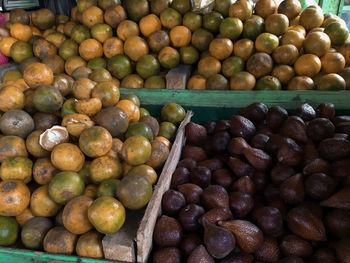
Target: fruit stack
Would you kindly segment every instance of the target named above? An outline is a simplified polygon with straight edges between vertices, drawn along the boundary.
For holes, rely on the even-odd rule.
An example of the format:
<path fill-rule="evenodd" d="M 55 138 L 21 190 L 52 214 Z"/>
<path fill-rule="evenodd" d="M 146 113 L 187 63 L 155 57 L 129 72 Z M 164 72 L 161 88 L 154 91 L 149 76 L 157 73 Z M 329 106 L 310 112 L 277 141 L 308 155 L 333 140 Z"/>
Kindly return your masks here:
<path fill-rule="evenodd" d="M 155 245 L 153 253 L 153 262 L 171 263 L 186 262 L 190 263 L 205 262 L 231 263 L 236 262 L 311 262 L 315 263 L 328 262 L 349 262 L 350 258 L 350 130 L 350 116 L 335 116 L 334 105 L 330 103 L 322 103 L 315 111 L 309 104 L 302 104 L 291 116 L 284 108 L 277 106 L 267 108 L 263 103 L 254 103 L 238 111 L 241 115 L 235 115 L 229 120 L 210 121 L 202 125 L 188 123 L 185 131 L 187 143 L 182 152 L 182 157 L 172 177 L 170 189 L 162 196 L 162 214 L 155 225 L 153 238 Z"/>
<path fill-rule="evenodd" d="M 173 0 L 170 5 L 168 0 L 131 0 L 120 2 L 120 0 L 78 0 L 71 13 L 71 19 L 62 15 L 54 16 L 50 10 L 46 9 L 35 11 L 30 15 L 20 8 L 12 11 L 8 25 L 11 35 L 0 40 L 0 51 L 21 65 L 22 73 L 25 67 L 40 60 L 51 68 L 55 74 L 61 75 L 65 73 L 74 77 L 82 71 L 91 73 L 91 69 L 108 69 L 123 88 L 165 88 L 165 76 L 170 69 L 177 67 L 179 63 L 193 65 L 193 73 L 187 84 L 187 89 L 232 90 L 315 90 L 340 90 L 349 89 L 350 83 L 350 55 L 349 33 L 344 21 L 335 15 L 323 13 L 319 6 L 311 6 L 303 10 L 298 0 L 283 0 L 279 6 L 275 0 L 260 0 L 255 4 L 250 0 L 216 0 L 214 10 L 203 14 L 192 12 L 191 0 Z M 5 80 L 17 79 L 9 73 Z"/>
<path fill-rule="evenodd" d="M 180 105 L 173 103 L 166 104 L 161 110 L 159 121 L 144 108 L 140 108 L 140 99 L 135 95 L 120 96 L 118 85 L 115 81 L 106 79 L 99 75 L 93 80 L 82 77 L 75 82 L 68 76 L 55 82 L 52 70 L 45 63 L 31 63 L 24 71 L 23 79 L 16 80 L 15 84 L 4 84 L 0 91 L 0 246 L 11 246 L 17 241 L 18 246 L 34 250 L 43 250 L 52 253 L 71 254 L 75 251 L 80 256 L 103 258 L 102 239 L 104 235 L 117 232 L 128 219 L 127 209 L 132 210 L 140 209 L 146 206 L 151 198 L 159 173 L 168 157 L 177 129 L 177 125 L 185 118 L 185 111 Z"/>

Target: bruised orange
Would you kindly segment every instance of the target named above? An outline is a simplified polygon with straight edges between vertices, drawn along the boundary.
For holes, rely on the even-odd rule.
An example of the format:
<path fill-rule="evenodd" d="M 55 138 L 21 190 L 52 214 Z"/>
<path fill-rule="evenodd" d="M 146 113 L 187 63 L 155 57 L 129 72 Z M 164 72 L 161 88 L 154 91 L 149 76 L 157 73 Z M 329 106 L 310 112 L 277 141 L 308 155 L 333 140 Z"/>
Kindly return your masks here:
<path fill-rule="evenodd" d="M 120 39 L 116 37 L 111 37 L 104 42 L 103 46 L 103 50 L 105 57 L 110 58 L 118 54 L 123 54 L 124 52 L 123 41 Z"/>
<path fill-rule="evenodd" d="M 41 63 L 34 63 L 30 65 L 24 70 L 23 77 L 26 83 L 32 88 L 36 88 L 43 85 L 51 85 L 53 81 L 53 73 L 51 69 L 45 64 Z"/>
<path fill-rule="evenodd" d="M 59 171 L 52 163 L 50 159 L 51 158 L 44 157 L 46 158 L 40 158 L 35 161 L 33 168 L 33 178 L 35 182 L 41 185 L 49 184 L 52 179 Z"/>
<path fill-rule="evenodd" d="M 0 202 L 3 204 L 0 208 L 0 216 L 16 216 L 20 214 L 28 207 L 30 199 L 30 192 L 28 188 L 24 182 L 17 180 L 5 180 L 0 183 Z"/>
<path fill-rule="evenodd" d="M 102 242 L 103 237 L 104 236 L 96 231 L 91 231 L 87 233 L 86 233 L 79 237 L 76 247 L 76 252 L 78 256 L 84 257 L 99 258 L 104 258 Z"/>
<path fill-rule="evenodd" d="M 20 156 L 27 157 L 28 153 L 26 149 L 25 142 L 21 137 L 15 136 L 9 135 L 11 136 L 4 136 L 0 138 L 0 162 L 4 161 L 8 158 L 16 156 Z"/>
<path fill-rule="evenodd" d="M 94 126 L 84 130 L 81 134 L 79 140 L 79 144 L 80 148 L 87 156 L 92 157 L 97 157 L 102 156 L 108 153 L 112 146 L 112 137 L 110 133 L 105 128 L 98 126 Z"/>
<path fill-rule="evenodd" d="M 116 28 L 122 21 L 126 20 L 127 16 L 125 9 L 120 5 L 113 5 L 111 6 L 105 10 L 104 17 L 105 20 L 107 24 L 111 26 L 112 28 Z"/>
<path fill-rule="evenodd" d="M 124 99 L 125 100 L 121 100 L 114 106 L 121 108 L 127 115 L 130 123 L 131 122 L 137 122 L 140 118 L 140 112 L 138 107 L 132 101 Z"/>

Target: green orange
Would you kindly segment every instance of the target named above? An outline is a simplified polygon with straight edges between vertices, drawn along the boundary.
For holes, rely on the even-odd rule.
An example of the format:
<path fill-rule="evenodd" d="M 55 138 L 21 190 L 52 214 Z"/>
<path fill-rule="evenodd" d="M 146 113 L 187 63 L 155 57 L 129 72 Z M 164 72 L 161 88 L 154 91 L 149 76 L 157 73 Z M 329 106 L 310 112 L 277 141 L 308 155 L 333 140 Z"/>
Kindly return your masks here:
<path fill-rule="evenodd" d="M 160 125 L 158 136 L 160 136 L 164 137 L 169 140 L 172 141 L 175 139 L 176 133 L 177 128 L 176 127 L 173 123 L 165 121 L 166 122 L 161 122 Z"/>
<path fill-rule="evenodd" d="M 134 166 L 143 164 L 147 161 L 151 154 L 151 149 L 152 151 L 151 145 L 149 141 L 146 137 L 142 136 L 132 136 L 125 140 L 122 147 L 121 154 L 122 158 L 130 165 Z"/>
<path fill-rule="evenodd" d="M 268 75 L 261 78 L 257 81 L 255 89 L 258 90 L 281 90 L 282 88 L 280 81 L 276 78 Z"/>
<path fill-rule="evenodd" d="M 149 54 L 141 57 L 137 62 L 136 67 L 136 71 L 142 78 L 146 79 L 154 75 L 158 74 L 158 73 L 160 70 L 160 65 L 157 59 L 154 55 Z"/>
<path fill-rule="evenodd" d="M 72 29 L 71 33 L 70 38 L 79 44 L 85 40 L 90 38 L 91 37 L 89 28 L 83 25 L 75 25 Z"/>
<path fill-rule="evenodd" d="M 265 27 L 264 24 L 264 19 L 259 16 L 254 15 L 249 19 L 245 21 L 243 28 L 243 37 L 246 38 L 250 39 L 254 41 L 260 34 L 264 32 Z"/>
<path fill-rule="evenodd" d="M 166 88 L 166 84 L 165 79 L 163 76 L 156 75 L 154 76 L 148 77 L 144 83 L 144 88 L 149 88 L 164 89 Z M 146 110 L 142 108 L 140 108 L 140 117 L 142 117 L 141 114 L 141 109 Z M 149 116 L 149 113 L 148 114 Z"/>
<path fill-rule="evenodd" d="M 59 49 L 59 55 L 65 60 L 66 60 L 70 57 L 79 55 L 78 54 L 78 50 L 79 46 L 78 45 L 75 41 L 71 39 L 66 39 L 61 45 Z"/>
<path fill-rule="evenodd" d="M 144 176 L 136 175 L 134 176 L 127 176 L 122 179 L 117 188 L 116 194 L 117 198 L 121 201 L 124 206 L 130 209 L 139 209 L 144 207 L 148 203 L 152 196 L 152 184 Z"/>
<path fill-rule="evenodd" d="M 0 216 L 0 246 L 8 246 L 13 245 L 16 241 L 18 236 L 19 228 L 18 224 L 15 218 L 14 217 Z"/>
<path fill-rule="evenodd" d="M 125 209 L 123 205 L 119 201 L 114 198 L 110 196 L 102 196 L 95 200 L 89 208 L 88 211 L 88 216 L 89 220 L 98 232 L 105 234 L 111 234 L 116 232 L 123 226 L 126 217 L 125 213 Z M 108 218 L 108 220 L 105 219 Z"/>
<path fill-rule="evenodd" d="M 115 196 L 116 190 L 117 187 L 120 181 L 121 180 L 115 179 L 109 179 L 102 181 L 99 185 L 97 189 L 97 197 L 106 196 Z"/>
<path fill-rule="evenodd" d="M 342 23 L 335 21 L 337 22 L 333 22 L 327 25 L 324 31 L 329 37 L 331 40 L 332 45 L 343 45 L 348 38 L 349 34 L 349 32 L 346 26 Z"/>
<path fill-rule="evenodd" d="M 218 33 L 220 28 L 220 25 L 224 19 L 222 15 L 218 12 L 214 11 L 211 11 L 203 16 L 203 28 L 208 30 L 213 33 Z"/>
<path fill-rule="evenodd" d="M 261 33 L 257 38 L 255 42 L 255 46 L 256 50 L 260 52 L 264 52 L 268 54 L 271 54 L 279 45 L 279 41 L 278 37 L 270 33 Z"/>
<path fill-rule="evenodd" d="M 85 186 L 83 181 L 77 172 L 60 172 L 52 179 L 49 185 L 48 191 L 50 196 L 56 203 L 60 204 L 64 204 L 73 198 L 81 195 L 84 191 Z"/>
<path fill-rule="evenodd" d="M 100 42 L 103 43 L 108 39 L 112 37 L 113 35 L 113 30 L 111 26 L 103 23 L 98 23 L 94 25 L 93 25 L 91 29 L 91 36 Z"/>
<path fill-rule="evenodd" d="M 108 61 L 107 68 L 112 74 L 112 75 L 121 80 L 122 79 L 126 76 L 132 73 L 132 66 L 129 58 L 126 56 L 122 54 L 117 54 L 109 59 Z"/>
<path fill-rule="evenodd" d="M 159 52 L 158 57 L 159 62 L 163 68 L 170 69 L 175 67 L 179 65 L 180 61 L 180 56 L 179 52 L 175 49 L 171 47 L 165 47 Z"/>
<path fill-rule="evenodd" d="M 105 59 L 101 57 L 98 58 L 95 58 L 91 60 L 89 60 L 88 64 L 87 62 L 87 67 L 93 70 L 96 69 L 102 68 L 106 68 L 107 67 L 107 63 Z"/>
<path fill-rule="evenodd" d="M 234 73 L 243 71 L 245 67 L 245 63 L 243 59 L 237 56 L 232 56 L 228 58 L 223 61 L 221 70 L 224 76 L 227 77 L 231 77 Z"/>
<path fill-rule="evenodd" d="M 21 180 L 25 183 L 27 184 L 32 179 L 32 175 L 33 161 L 26 157 L 20 156 L 16 156 L 8 159 L 2 162 L 0 169 L 0 175 L 2 180 L 6 180 L 10 179 L 15 180 Z"/>
<path fill-rule="evenodd" d="M 242 33 L 243 29 L 243 25 L 242 21 L 238 18 L 232 17 L 226 17 L 222 22 L 219 29 L 222 36 L 222 37 L 226 37 L 232 39 L 230 40 L 234 40 L 238 38 Z"/>
<path fill-rule="evenodd" d="M 35 89 L 35 91 L 33 97 L 33 103 L 36 109 L 42 112 L 49 113 L 53 113 L 60 109 L 62 107 L 63 101 L 63 97 L 58 89 L 55 89 L 54 87 L 47 85 L 42 85 Z"/>
<path fill-rule="evenodd" d="M 164 121 L 170 122 L 176 125 L 177 124 L 178 124 L 185 118 L 186 112 L 183 107 L 178 104 L 174 103 L 167 103 L 161 110 L 161 120 Z"/>
<path fill-rule="evenodd" d="M 182 24 L 188 28 L 193 32 L 198 29 L 201 28 L 202 24 L 202 16 L 199 14 L 192 12 L 187 12 L 183 17 L 183 19 Z"/>
<path fill-rule="evenodd" d="M 135 136 L 137 135 L 146 137 L 150 142 L 153 141 L 153 132 L 150 126 L 145 123 L 141 122 L 136 122 L 138 123 L 130 123 L 127 131 L 125 135 L 125 137 L 126 139 L 130 137 Z"/>
<path fill-rule="evenodd" d="M 181 47 L 180 50 L 180 59 L 182 64 L 189 65 L 195 64 L 198 61 L 199 57 L 199 53 L 197 49 L 192 46 L 188 46 L 184 47 Z"/>
<path fill-rule="evenodd" d="M 34 56 L 33 54 L 32 45 L 26 42 L 18 40 L 13 44 L 12 45 L 10 49 L 10 53 L 12 58 L 15 62 L 20 63 L 26 59 Z"/>

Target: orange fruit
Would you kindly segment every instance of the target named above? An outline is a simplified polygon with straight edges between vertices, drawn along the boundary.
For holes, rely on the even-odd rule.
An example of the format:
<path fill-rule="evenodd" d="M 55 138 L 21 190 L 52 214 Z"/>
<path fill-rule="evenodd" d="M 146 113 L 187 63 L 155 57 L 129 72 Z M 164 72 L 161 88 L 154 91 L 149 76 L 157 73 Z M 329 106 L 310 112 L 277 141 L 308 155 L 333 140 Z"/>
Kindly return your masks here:
<path fill-rule="evenodd" d="M 5 180 L 0 183 L 0 201 L 2 204 L 0 208 L 0 216 L 17 216 L 23 212 L 28 206 L 30 201 L 30 191 L 24 182 L 17 180 Z"/>
<path fill-rule="evenodd" d="M 187 89 L 206 89 L 206 78 L 200 75 L 194 75 L 190 77 L 187 83 Z"/>
<path fill-rule="evenodd" d="M 108 130 L 102 127 L 98 126 L 94 126 L 83 130 L 79 138 L 79 146 L 82 151 L 88 156 L 93 158 L 97 157 L 102 156 L 108 153 L 112 147 L 112 137 Z"/>
<path fill-rule="evenodd" d="M 221 60 L 225 59 L 229 57 L 233 51 L 233 45 L 232 41 L 228 38 L 217 38 L 213 40 L 212 40 L 209 46 L 209 51 L 211 55 L 212 56 L 219 60 Z"/>
<path fill-rule="evenodd" d="M 176 47 L 183 47 L 189 45 L 191 41 L 191 32 L 187 27 L 183 26 L 176 26 L 171 29 L 169 34 L 170 40 L 173 46 Z"/>
<path fill-rule="evenodd" d="M 129 20 L 124 20 L 118 25 L 117 30 L 117 37 L 124 41 L 129 37 L 132 36 L 138 36 L 140 31 L 137 23 L 133 21 Z"/>
<path fill-rule="evenodd" d="M 86 39 L 80 44 L 79 49 L 79 53 L 82 58 L 86 60 L 90 60 L 95 58 L 102 57 L 103 53 L 103 48 L 100 42 L 94 39 Z"/>
<path fill-rule="evenodd" d="M 5 56 L 9 57 L 12 55 L 10 54 L 11 46 L 18 40 L 13 37 L 9 37 L 11 36 L 7 37 L 2 37 L 0 41 L 0 52 L 2 52 Z"/>
<path fill-rule="evenodd" d="M 20 23 L 16 23 L 11 25 L 10 34 L 13 37 L 19 40 L 21 40 L 27 43 L 32 36 L 32 30 L 30 26 L 21 24 Z"/>
<path fill-rule="evenodd" d="M 42 85 L 51 85 L 53 81 L 53 73 L 51 69 L 46 65 L 42 63 L 34 63 L 30 65 L 24 70 L 23 77 L 26 83 L 32 88 L 36 88 Z"/>
<path fill-rule="evenodd" d="M 76 172 L 80 171 L 83 166 L 85 160 L 85 156 L 84 155 L 81 151 L 76 145 L 69 143 L 64 143 L 57 145 L 53 150 L 51 154 L 51 161 L 54 166 L 59 169 L 63 171 L 72 171 Z"/>
<path fill-rule="evenodd" d="M 76 252 L 78 256 L 82 257 L 99 258 L 103 258 L 104 256 L 103 251 L 102 240 L 104 236 L 96 231 L 91 231 L 87 233 L 86 233 L 79 237 L 76 247 Z"/>
<path fill-rule="evenodd" d="M 297 31 L 293 30 L 288 30 L 281 38 L 281 45 L 285 45 L 290 44 L 294 45 L 298 50 L 301 48 L 305 39 L 304 35 L 301 33 Z"/>
<path fill-rule="evenodd" d="M 279 45 L 279 41 L 278 37 L 270 33 L 261 33 L 257 38 L 255 42 L 255 47 L 258 52 L 264 52 L 268 54 L 271 54 Z"/>
<path fill-rule="evenodd" d="M 90 28 L 94 25 L 98 23 L 103 23 L 104 21 L 103 11 L 99 8 L 95 6 L 92 6 L 88 8 L 82 13 L 82 23 L 86 26 Z"/>
<path fill-rule="evenodd" d="M 230 79 L 230 89 L 233 90 L 250 90 L 254 89 L 256 82 L 256 80 L 254 76 L 248 72 L 242 71 L 241 72 L 237 72 L 232 75 Z"/>
<path fill-rule="evenodd" d="M 159 18 L 155 15 L 153 14 L 149 14 L 141 19 L 139 22 L 139 26 L 142 34 L 146 37 L 147 37 L 153 32 L 161 29 L 161 22 Z"/>
<path fill-rule="evenodd" d="M 138 36 L 129 36 L 131 37 L 127 38 L 124 44 L 124 52 L 130 59 L 134 61 L 138 61 L 139 59 L 140 58 L 145 55 L 148 54 L 149 51 L 147 43 L 144 39 Z"/>
<path fill-rule="evenodd" d="M 240 57 L 244 60 L 246 60 L 254 53 L 255 49 L 254 43 L 252 40 L 248 39 L 240 39 L 234 43 L 233 51 L 234 55 Z"/>
<path fill-rule="evenodd" d="M 198 63 L 198 73 L 204 77 L 207 78 L 211 76 L 219 73 L 221 69 L 221 64 L 219 60 L 211 56 L 207 56 L 207 57 L 201 59 Z"/>
<path fill-rule="evenodd" d="M 346 63 L 345 60 L 344 56 L 340 53 L 336 52 L 331 52 L 333 53 L 326 53 L 321 59 L 321 64 L 322 70 L 326 73 L 337 73 L 344 69 Z"/>
<path fill-rule="evenodd" d="M 122 54 L 124 53 L 123 42 L 122 40 L 116 37 L 111 37 L 104 42 L 103 46 L 103 50 L 105 57 L 110 58 L 115 55 L 118 54 Z"/>
<path fill-rule="evenodd" d="M 96 158 L 91 162 L 90 171 L 90 175 L 92 182 L 96 184 L 100 183 L 105 180 L 112 179 L 117 179 L 121 177 L 122 175 L 123 169 L 122 171 L 122 166 L 118 159 L 108 156 L 102 156 Z"/>
<path fill-rule="evenodd" d="M 271 33 L 277 36 L 279 36 L 283 34 L 287 31 L 289 24 L 289 20 L 287 16 L 283 14 L 273 14 L 269 16 L 268 16 L 265 21 L 265 28 L 266 32 Z"/>
<path fill-rule="evenodd" d="M 320 71 L 321 69 L 321 61 L 318 56 L 311 54 L 306 54 L 301 56 L 297 59 L 297 60 L 294 65 L 295 71 L 298 75 L 312 77 L 316 76 Z"/>
<path fill-rule="evenodd" d="M 122 80 L 122 81 L 120 85 L 124 88 L 143 88 L 144 84 L 144 81 L 139 75 L 135 74 L 131 74 L 127 76 Z"/>
<path fill-rule="evenodd" d="M 104 19 L 108 25 L 109 25 L 113 28 L 116 28 L 122 21 L 126 20 L 127 16 L 127 15 L 124 8 L 120 5 L 116 4 L 118 5 L 113 5 L 106 9 L 104 15 Z"/>
<path fill-rule="evenodd" d="M 120 229 L 123 225 L 125 221 L 125 209 L 123 205 L 119 201 L 114 198 L 110 196 L 102 196 L 94 201 L 88 210 L 88 216 L 89 220 L 98 232 L 105 234 L 110 234 L 114 233 Z M 108 218 L 108 221 L 105 219 Z"/>
<path fill-rule="evenodd" d="M 125 100 L 121 100 L 114 106 L 121 108 L 127 115 L 130 123 L 131 122 L 137 122 L 140 118 L 140 112 L 138 107 L 132 101 L 124 99 Z"/>
<path fill-rule="evenodd" d="M 256 2 L 255 8 L 255 12 L 256 14 L 264 19 L 266 19 L 269 15 L 274 14 L 277 9 L 278 6 L 275 0 L 260 0 Z"/>

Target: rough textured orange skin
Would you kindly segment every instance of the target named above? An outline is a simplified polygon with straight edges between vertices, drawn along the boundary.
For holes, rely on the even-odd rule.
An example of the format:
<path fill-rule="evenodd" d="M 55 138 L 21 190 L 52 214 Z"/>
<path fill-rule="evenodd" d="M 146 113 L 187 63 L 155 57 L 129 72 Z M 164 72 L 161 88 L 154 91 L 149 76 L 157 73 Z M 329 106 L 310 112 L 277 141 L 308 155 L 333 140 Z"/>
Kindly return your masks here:
<path fill-rule="evenodd" d="M 122 158 L 130 165 L 134 166 L 144 164 L 149 158 L 150 157 L 152 148 L 150 142 L 145 137 L 141 136 L 133 136 L 129 138 L 124 142 L 121 152 Z"/>
<path fill-rule="evenodd" d="M 50 183 L 52 179 L 59 171 L 52 163 L 50 159 L 51 158 L 46 157 L 44 158 L 40 158 L 35 161 L 33 168 L 33 178 L 38 184 L 43 185 Z"/>
<path fill-rule="evenodd" d="M 101 111 L 102 107 L 102 103 L 100 99 L 96 98 L 89 98 L 91 99 L 84 100 L 80 100 L 75 103 L 75 108 L 78 113 L 87 115 L 87 116 L 91 117 L 97 114 L 97 113 Z"/>
<path fill-rule="evenodd" d="M 147 54 L 148 54 L 149 51 L 147 43 L 144 39 L 138 36 L 131 36 L 127 38 L 124 44 L 124 53 L 132 60 L 136 62 L 137 61 L 143 56 Z"/>
<path fill-rule="evenodd" d="M 91 231 L 87 233 L 86 233 L 79 238 L 76 247 L 76 252 L 78 256 L 84 257 L 99 258 L 103 258 L 104 256 L 102 242 L 103 235 L 99 233 L 96 231 Z"/>
<path fill-rule="evenodd" d="M 86 39 L 80 44 L 79 49 L 79 53 L 82 58 L 86 60 L 90 60 L 94 58 L 102 57 L 103 53 L 103 48 L 101 44 L 101 43 L 94 39 Z"/>
<path fill-rule="evenodd" d="M 46 234 L 43 244 L 44 251 L 51 253 L 68 254 L 72 254 L 74 250 L 77 238 L 77 235 L 71 233 L 63 227 L 62 226 L 58 226 L 53 228 Z"/>
<path fill-rule="evenodd" d="M 88 156 L 93 158 L 105 155 L 112 147 L 112 137 L 109 132 L 105 128 L 98 126 L 94 126 L 92 127 L 84 130 L 81 135 L 79 139 L 79 145 L 81 150 Z"/>
<path fill-rule="evenodd" d="M 79 56 L 72 56 L 67 59 L 65 63 L 65 72 L 69 75 L 71 75 L 75 69 L 77 69 L 79 67 L 85 67 L 87 64 L 85 60 Z"/>
<path fill-rule="evenodd" d="M 26 140 L 26 147 L 28 152 L 35 157 L 38 158 L 49 156 L 50 152 L 49 152 L 42 148 L 40 144 L 39 145 L 39 140 L 40 136 L 43 131 L 41 130 L 36 130 L 31 133 L 28 136 Z"/>
<path fill-rule="evenodd" d="M 161 168 L 163 166 L 167 159 L 169 155 L 169 150 L 167 146 L 163 143 L 158 141 L 155 141 L 151 142 L 151 144 L 152 148 L 151 155 L 148 160 L 147 159 L 146 165 L 148 165 L 155 169 Z"/>
<path fill-rule="evenodd" d="M 64 227 L 69 231 L 74 234 L 83 234 L 87 232 L 93 228 L 93 227 L 89 221 L 87 213 L 89 208 L 93 201 L 92 197 L 84 196 L 78 196 L 69 201 L 65 206 L 63 210 L 62 217 Z"/>
<path fill-rule="evenodd" d="M 79 100 L 82 100 L 91 98 L 91 95 L 92 91 L 96 84 L 95 82 L 87 78 L 86 78 L 82 77 L 84 78 L 79 78 L 79 79 L 75 81 L 72 87 L 72 92 L 75 98 Z"/>
<path fill-rule="evenodd" d="M 103 50 L 104 54 L 107 58 L 111 58 L 113 56 L 117 54 L 123 54 L 124 52 L 123 41 L 120 39 L 116 37 L 113 37 L 106 40 L 103 45 Z"/>
<path fill-rule="evenodd" d="M 55 216 L 59 211 L 61 207 L 62 206 L 53 201 L 49 195 L 48 189 L 48 185 L 43 185 L 35 190 L 32 194 L 30 202 L 30 207 L 32 212 L 35 216 L 39 216 L 48 217 Z"/>
<path fill-rule="evenodd" d="M 105 180 L 110 179 L 117 179 L 121 177 L 123 172 L 121 162 L 120 164 L 119 160 L 108 156 L 102 156 L 93 160 L 90 167 L 90 176 L 93 182 L 95 183 L 99 183 Z"/>
<path fill-rule="evenodd" d="M 26 208 L 22 213 L 16 216 L 16 220 L 18 224 L 22 227 L 23 227 L 23 226 L 26 222 L 32 218 L 34 218 L 35 217 L 32 212 L 30 208 Z"/>
<path fill-rule="evenodd" d="M 53 149 L 53 150 L 51 154 L 51 161 L 55 167 L 63 171 L 71 171 L 78 172 L 83 166 L 85 160 L 85 156 L 84 155 L 79 148 L 79 147 L 73 144 L 69 143 L 63 143 L 58 145 Z"/>
<path fill-rule="evenodd" d="M 67 128 L 68 132 L 72 135 L 76 137 L 79 137 L 83 130 L 87 128 L 91 127 L 95 124 L 94 123 L 87 115 L 84 114 L 75 113 L 67 115 L 63 118 L 62 122 L 62 126 Z"/>
<path fill-rule="evenodd" d="M 84 11 L 82 15 L 82 23 L 86 26 L 90 28 L 95 24 L 98 23 L 102 23 L 104 22 L 103 11 L 99 8 L 95 6 L 91 6 Z"/>
<path fill-rule="evenodd" d="M 120 153 L 122 148 L 123 142 L 121 140 L 117 138 L 113 138 L 112 141 L 112 147 L 111 149 L 106 155 L 110 157 L 115 158 L 119 160 L 120 156 Z"/>
<path fill-rule="evenodd" d="M 44 39 L 38 39 L 34 42 L 33 46 L 33 50 L 34 56 L 38 57 L 42 59 L 43 59 L 48 56 L 56 55 L 57 53 L 57 49 L 55 45 L 48 41 Z"/>
<path fill-rule="evenodd" d="M 21 88 L 17 87 L 13 85 L 9 85 L 4 87 L 0 89 L 0 110 L 4 112 L 5 112 L 12 109 L 21 109 L 24 107 L 25 103 L 25 96 Z"/>
<path fill-rule="evenodd" d="M 32 88 L 36 88 L 42 85 L 51 85 L 53 81 L 53 73 L 51 69 L 46 65 L 42 63 L 34 63 L 30 65 L 24 70 L 23 77 L 27 84 Z"/>
<path fill-rule="evenodd" d="M 125 221 L 125 209 L 123 205 L 119 201 L 112 197 L 108 196 L 104 196 L 95 200 L 88 210 L 88 217 L 90 221 L 99 232 L 105 234 L 110 234 L 114 233 L 120 229 L 123 225 Z"/>
<path fill-rule="evenodd" d="M 0 215 L 5 216 L 16 216 L 20 214 L 28 207 L 30 199 L 30 192 L 28 188 L 22 181 L 16 180 L 5 180 L 0 183 L 0 203 L 2 204 L 0 207 Z"/>
<path fill-rule="evenodd" d="M 0 162 L 2 162 L 6 159 L 10 157 L 18 156 L 22 156 L 27 157 L 28 155 L 26 148 L 25 143 L 23 139 L 17 136 L 5 136 L 1 138 L 0 139 Z"/>
<path fill-rule="evenodd" d="M 212 40 L 209 46 L 209 51 L 212 56 L 220 60 L 222 60 L 228 57 L 232 54 L 233 50 L 233 44 L 231 40 L 227 38 L 217 38 L 213 40 Z"/>
<path fill-rule="evenodd" d="M 105 22 L 113 28 L 115 28 L 123 21 L 127 19 L 127 15 L 124 8 L 120 5 L 113 5 L 105 10 L 104 17 Z"/>
<path fill-rule="evenodd" d="M 169 149 L 170 151 L 172 144 L 171 146 L 171 142 L 166 138 L 162 136 L 158 136 L 153 139 L 161 142 L 165 144 Z"/>
<path fill-rule="evenodd" d="M 26 184 L 31 181 L 32 177 L 32 175 L 33 161 L 26 157 L 18 156 L 16 157 L 12 157 L 2 162 L 1 166 L 0 167 L 0 175 L 2 180 L 19 180 L 25 183 Z"/>
<path fill-rule="evenodd" d="M 299 54 L 298 50 L 294 45 L 288 44 L 286 45 L 282 45 L 275 49 L 272 55 L 273 58 L 276 63 L 280 64 L 293 65 L 299 56 Z"/>

